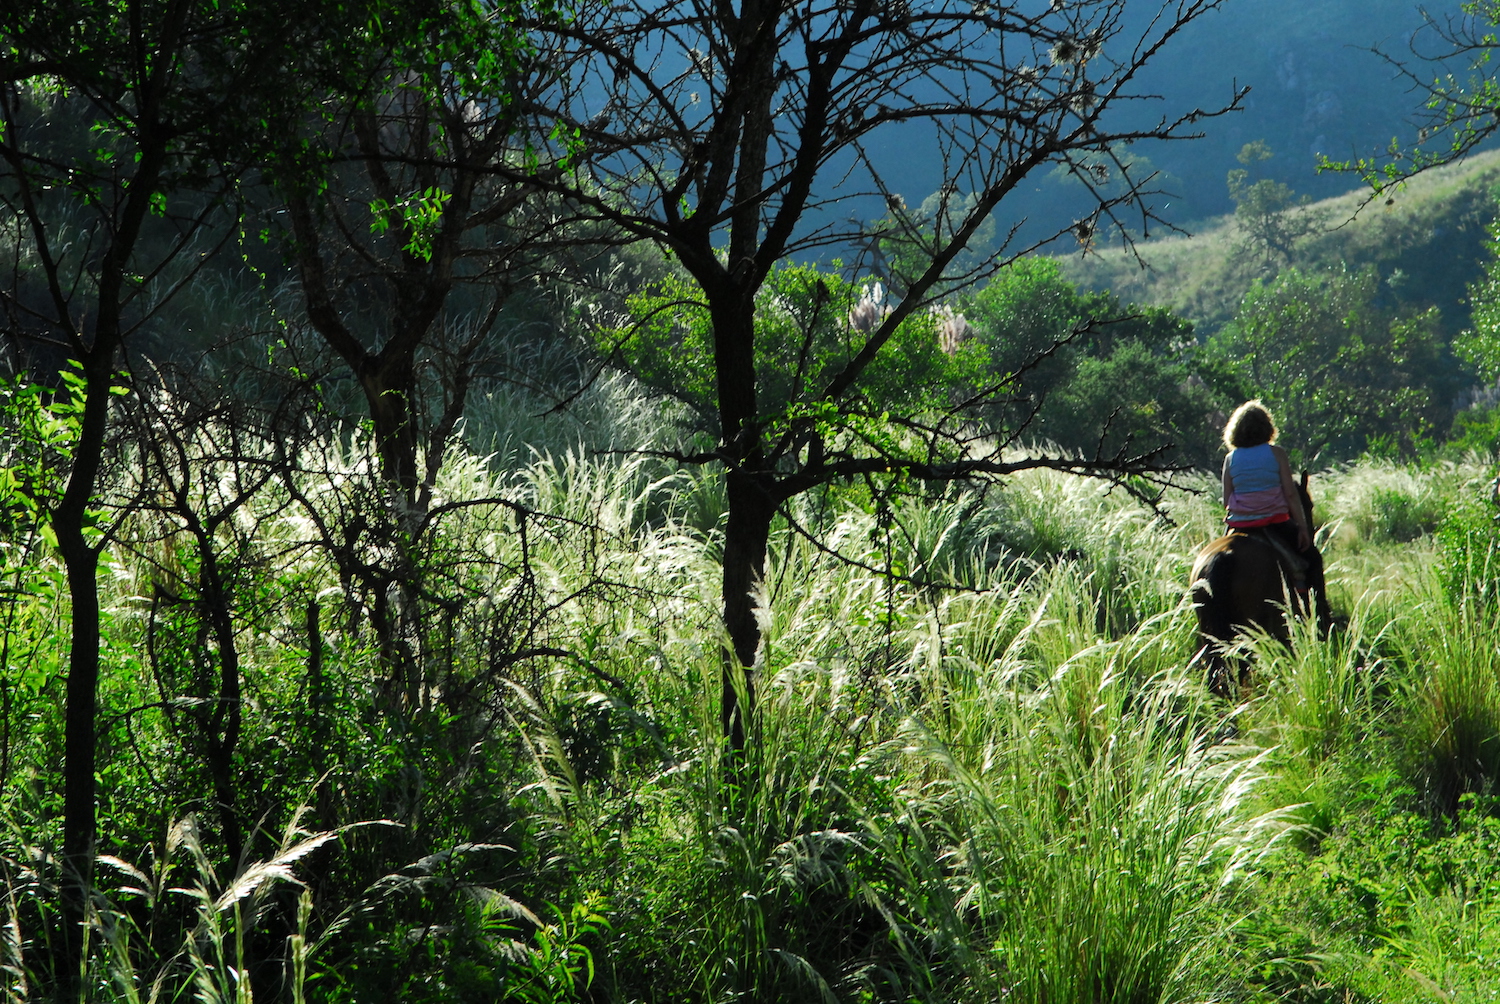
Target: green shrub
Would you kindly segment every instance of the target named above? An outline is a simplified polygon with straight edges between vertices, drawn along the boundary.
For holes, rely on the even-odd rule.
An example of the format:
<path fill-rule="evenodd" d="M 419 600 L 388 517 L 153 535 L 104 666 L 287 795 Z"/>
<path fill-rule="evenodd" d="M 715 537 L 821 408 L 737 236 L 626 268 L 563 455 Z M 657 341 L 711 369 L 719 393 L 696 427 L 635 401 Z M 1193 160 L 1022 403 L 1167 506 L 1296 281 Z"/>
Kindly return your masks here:
<path fill-rule="evenodd" d="M 1500 526 L 1496 519 L 1500 512 L 1477 484 L 1471 484 L 1458 500 L 1441 524 L 1437 534 L 1440 582 L 1450 602 L 1462 605 L 1471 601 L 1490 607 L 1500 595 Z"/>
<path fill-rule="evenodd" d="M 1500 823 L 1489 800 L 1469 796 L 1461 801 L 1456 818 L 1436 821 L 1414 809 L 1420 800 L 1388 771 L 1352 777 L 1345 793 L 1342 824 L 1309 852 L 1287 844 L 1275 853 L 1235 905 L 1242 917 L 1232 936 L 1237 958 L 1225 964 L 1239 967 L 1252 1000 L 1319 1004 L 1492 1000 L 1493 959 L 1500 946 L 1500 915 L 1491 893 L 1500 877 Z"/>
<path fill-rule="evenodd" d="M 1398 464 L 1388 460 L 1367 457 L 1361 461 L 1314 477 L 1312 484 L 1318 521 L 1336 525 L 1343 540 L 1360 545 L 1405 543 L 1434 534 L 1447 518 L 1477 472 L 1472 464 L 1443 462 L 1420 467 Z"/>
<path fill-rule="evenodd" d="M 1465 454 L 1476 453 L 1490 460 L 1494 459 L 1500 451 L 1500 406 L 1491 405 L 1487 407 L 1476 406 L 1464 409 L 1456 414 L 1444 447 L 1445 453 L 1461 456 Z"/>

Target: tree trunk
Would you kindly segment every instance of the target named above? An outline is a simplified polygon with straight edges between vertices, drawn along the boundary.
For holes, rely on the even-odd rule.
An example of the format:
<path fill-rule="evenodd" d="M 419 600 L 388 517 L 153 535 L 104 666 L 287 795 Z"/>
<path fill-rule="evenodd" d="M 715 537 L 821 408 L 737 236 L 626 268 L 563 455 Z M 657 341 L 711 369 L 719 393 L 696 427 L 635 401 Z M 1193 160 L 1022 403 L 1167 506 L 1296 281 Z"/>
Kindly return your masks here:
<path fill-rule="evenodd" d="M 378 356 L 368 355 L 360 368 L 359 379 L 368 403 L 383 476 L 391 488 L 403 532 L 410 531 L 420 480 L 418 465 L 418 442 L 411 407 L 414 390 L 414 358 L 405 357 L 383 364 Z"/>
<path fill-rule="evenodd" d="M 722 733 L 735 754 L 745 750 L 747 726 L 756 707 L 753 669 L 760 639 L 753 594 L 763 576 L 770 525 L 776 506 L 770 493 L 772 474 L 761 470 L 764 460 L 756 414 L 753 290 L 739 288 L 732 282 L 705 283 L 713 316 L 719 414 L 727 466 L 726 487 L 728 508 L 723 559 L 723 616 L 731 647 L 724 654 L 721 708 Z"/>
<path fill-rule="evenodd" d="M 372 617 L 393 706 L 410 711 L 420 705 L 423 687 L 418 652 L 419 593 L 412 547 L 422 516 L 418 436 L 412 409 L 412 396 L 415 390 L 415 361 L 410 355 L 382 364 L 378 356 L 367 356 L 359 375 L 369 408 L 382 472 L 396 526 L 397 539 L 392 542 L 396 566 L 390 570 L 395 595 L 376 596 L 377 615 Z"/>
<path fill-rule="evenodd" d="M 67 970 L 59 974 L 61 986 L 70 986 L 79 976 L 77 967 L 81 961 L 82 933 L 91 882 L 95 826 L 95 719 L 100 647 L 99 606 L 96 553 L 84 543 L 80 530 L 53 525 L 68 574 L 71 611 L 71 631 L 64 732 L 63 913 L 65 948 L 61 962 Z"/>
<path fill-rule="evenodd" d="M 220 674 L 219 689 L 205 738 L 221 829 L 231 873 L 237 872 L 245 851 L 245 840 L 237 809 L 237 786 L 235 782 L 234 759 L 242 722 L 242 698 L 238 656 L 229 597 L 213 549 L 213 541 L 205 535 L 199 537 L 200 598 L 210 621 L 218 653 Z"/>
<path fill-rule="evenodd" d="M 735 752 L 745 750 L 747 722 L 754 713 L 756 693 L 753 669 L 761 639 L 754 594 L 763 579 L 770 527 L 776 509 L 764 481 L 765 476 L 732 469 L 727 476 L 728 513 L 723 556 L 723 616 L 731 647 L 724 654 L 721 711 L 722 732 Z"/>
<path fill-rule="evenodd" d="M 85 358 L 84 406 L 67 486 L 49 518 L 69 582 L 71 631 L 64 726 L 64 785 L 62 929 L 63 950 L 58 961 L 60 987 L 76 989 L 82 963 L 83 929 L 91 884 L 96 826 L 95 798 L 96 712 L 100 654 L 100 605 L 97 578 L 98 552 L 85 537 L 89 508 L 104 455 L 115 341 L 96 335 L 96 346 Z"/>

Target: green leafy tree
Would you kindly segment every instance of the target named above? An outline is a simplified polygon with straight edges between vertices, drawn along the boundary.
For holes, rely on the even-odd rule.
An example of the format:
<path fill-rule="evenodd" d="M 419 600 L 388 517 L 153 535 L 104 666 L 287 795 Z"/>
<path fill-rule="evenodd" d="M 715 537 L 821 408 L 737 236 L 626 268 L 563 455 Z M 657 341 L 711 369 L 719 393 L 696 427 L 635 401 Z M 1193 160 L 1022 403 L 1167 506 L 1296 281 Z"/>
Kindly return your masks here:
<path fill-rule="evenodd" d="M 1031 401 L 1039 400 L 1068 378 L 1074 357 L 1083 351 L 1094 331 L 1074 333 L 1096 319 L 1103 321 L 1112 315 L 1103 299 L 1082 294 L 1064 277 L 1056 260 L 1034 255 L 1015 262 L 994 277 L 982 290 L 964 299 L 964 309 L 981 340 L 988 344 L 996 372 L 1017 374 L 1012 391 Z"/>
<path fill-rule="evenodd" d="M 1471 326 L 1454 336 L 1452 347 L 1455 354 L 1467 364 L 1484 384 L 1493 386 L 1500 378 L 1500 256 L 1492 242 L 1485 262 L 1483 279 L 1469 285 L 1469 303 L 1471 307 Z M 1474 449 L 1492 454 L 1500 443 L 1500 408 L 1496 408 L 1492 401 L 1487 405 L 1472 403 L 1455 415 L 1453 427 L 1449 431 L 1449 449 L 1456 452 Z M 1493 241 L 1500 241 L 1500 221 L 1494 221 L 1486 228 Z"/>
<path fill-rule="evenodd" d="M 887 309 L 884 291 L 878 282 L 860 286 L 816 268 L 784 263 L 775 268 L 756 298 L 757 368 L 766 375 L 761 394 L 762 419 L 770 425 L 785 426 L 811 418 L 818 403 L 810 394 L 846 365 L 859 348 L 863 333 L 882 320 Z M 890 349 L 874 362 L 858 397 L 842 410 L 829 410 L 812 424 L 803 448 L 818 452 L 826 462 L 857 456 L 863 436 L 890 438 L 898 434 L 883 415 L 937 413 L 977 392 L 990 372 L 988 348 L 970 334 L 965 319 L 949 310 L 928 311 L 907 320 L 893 336 Z M 711 314 L 696 285 L 684 277 L 674 275 L 628 298 L 629 325 L 596 333 L 596 348 L 611 355 L 647 386 L 688 406 L 696 428 L 716 439 L 721 435 L 715 404 Z"/>
<path fill-rule="evenodd" d="M 1489 383 L 1500 379 L 1500 255 L 1492 243 L 1489 255 L 1484 263 L 1484 278 L 1469 286 L 1472 326 L 1455 337 L 1453 347 L 1456 354 L 1470 365 L 1482 381 Z M 1500 221 L 1491 223 L 1487 229 L 1494 242 L 1500 242 Z"/>
<path fill-rule="evenodd" d="M 1125 448 L 1142 450 L 1172 447 L 1174 455 L 1197 465 L 1210 463 L 1218 431 L 1209 432 L 1212 416 L 1223 408 L 1224 398 L 1198 374 L 1199 356 L 1191 323 L 1165 309 L 1126 306 L 1110 293 L 1082 293 L 1064 278 L 1055 258 L 1033 257 L 1014 262 L 979 292 L 963 299 L 963 309 L 977 339 L 985 344 L 993 375 L 1009 375 L 1009 397 L 993 406 L 1004 412 L 1003 423 L 1012 427 L 1024 426 L 1028 435 L 1084 456 L 1111 456 Z"/>
<path fill-rule="evenodd" d="M 432 593 L 418 551 L 436 529 L 428 519 L 433 488 L 464 413 L 476 372 L 488 356 L 489 339 L 513 294 L 559 263 L 551 238 L 560 232 L 558 206 L 540 212 L 537 187 L 526 173 L 511 179 L 496 167 L 510 163 L 541 171 L 534 149 L 528 154 L 521 116 L 528 94 L 553 72 L 523 33 L 523 15 L 545 22 L 552 14 L 550 3 L 390 4 L 352 39 L 324 37 L 306 59 L 317 70 L 318 102 L 288 107 L 268 174 L 273 202 L 269 215 L 300 281 L 295 286 L 307 323 L 352 377 L 371 425 L 380 474 L 374 495 L 383 503 L 343 536 L 344 561 L 366 596 L 384 667 L 389 707 L 414 709 L 427 682 L 421 616 Z"/>
<path fill-rule="evenodd" d="M 1164 345 L 1145 338 L 1130 338 L 1119 341 L 1108 353 L 1080 358 L 1071 379 L 1050 397 L 1037 425 L 1038 436 L 1086 453 L 1105 456 L 1125 448 L 1141 450 L 1170 445 L 1174 455 L 1199 467 L 1210 466 L 1218 445 L 1225 399 L 1197 373 L 1193 351 L 1180 341 Z"/>
<path fill-rule="evenodd" d="M 1359 270 L 1308 274 L 1292 268 L 1270 283 L 1257 281 L 1243 301 L 1237 318 L 1212 338 L 1209 351 L 1242 375 L 1246 391 L 1266 399 L 1279 419 L 1289 448 L 1304 458 L 1349 459 L 1369 449 L 1413 452 L 1430 436 L 1445 413 L 1456 381 L 1452 357 L 1441 335 L 1436 308 L 1410 316 L 1394 315 L 1379 305 L 1380 280 L 1372 266 Z"/>
<path fill-rule="evenodd" d="M 1218 0 L 1170 2 L 1138 33 L 1124 25 L 1115 0 L 1058 3 L 1038 14 L 965 0 L 912 5 L 863 0 L 798 4 L 777 0 L 715 5 L 679 0 L 587 4 L 542 44 L 571 70 L 537 115 L 584 145 L 577 171 L 546 181 L 552 189 L 635 238 L 652 241 L 672 255 L 697 287 L 709 319 L 718 445 L 679 459 L 724 466 L 728 509 L 723 548 L 723 614 L 728 638 L 723 685 L 723 724 L 731 749 L 744 748 L 761 633 L 753 600 L 764 573 L 771 522 L 789 499 L 841 478 L 890 475 L 935 479 L 1004 474 L 1023 466 L 1059 466 L 1115 477 L 1152 468 L 1151 458 L 1119 457 L 1085 464 L 1050 456 L 1014 461 L 998 452 L 1015 430 L 980 430 L 971 414 L 923 424 L 912 415 L 891 417 L 913 435 L 886 437 L 835 459 L 814 448 L 833 416 L 859 417 L 879 360 L 894 350 L 906 325 L 959 285 L 976 282 L 1024 249 L 1007 247 L 967 270 L 958 261 L 992 216 L 1032 174 L 1140 140 L 1188 138 L 1208 112 L 1193 108 L 1142 124 L 1137 81 L 1146 64 L 1193 23 L 1219 6 Z M 906 242 L 911 270 L 890 278 L 890 311 L 851 338 L 848 357 L 787 416 L 767 402 L 776 377 L 762 368 L 760 293 L 783 261 L 839 248 L 866 249 L 873 239 Z M 850 197 L 861 193 L 900 203 L 865 152 L 890 134 L 914 136 L 913 123 L 929 130 L 931 160 L 942 167 L 949 204 L 936 206 L 932 227 L 917 218 L 874 233 L 857 219 L 846 226 Z M 1083 235 L 1157 221 L 1143 179 L 1135 177 L 1115 195 L 1100 194 L 1081 219 L 1058 221 L 1051 235 Z"/>
<path fill-rule="evenodd" d="M 243 173 L 267 148 L 255 139 L 275 104 L 297 98 L 270 80 L 265 68 L 294 62 L 306 32 L 325 11 L 271 9 L 268 5 L 204 0 L 131 0 L 115 4 L 49 0 L 6 4 L 0 8 L 0 192 L 13 263 L 10 286 L 1 294 L 19 357 L 71 361 L 80 380 L 58 391 L 74 397 L 77 427 L 66 466 L 51 472 L 59 487 L 47 493 L 46 520 L 67 570 L 71 608 L 63 765 L 63 850 L 68 877 L 53 969 L 64 997 L 78 975 L 95 837 L 96 710 L 100 651 L 98 563 L 111 529 L 100 518 L 96 495 L 106 458 L 111 408 L 127 338 L 149 324 L 165 302 L 195 277 L 215 246 L 235 231 L 223 210 L 235 205 Z"/>
<path fill-rule="evenodd" d="M 392 489 L 394 507 L 417 516 L 425 510 L 443 453 L 463 410 L 477 353 L 510 292 L 534 277 L 549 221 L 521 214 L 535 188 L 525 179 L 507 182 L 496 165 L 528 160 L 519 116 L 529 89 L 550 72 L 524 34 L 521 15 L 546 21 L 551 5 L 514 3 L 389 5 L 352 39 L 324 38 L 308 61 L 318 70 L 319 103 L 290 107 L 268 175 L 277 204 L 270 219 L 287 223 L 286 243 L 308 321 L 352 372 L 367 404 L 383 474 Z M 441 374 L 431 387 L 420 382 L 423 369 Z"/>
<path fill-rule="evenodd" d="M 1230 195 L 1235 204 L 1236 221 L 1245 236 L 1248 250 L 1263 257 L 1267 268 L 1273 268 L 1277 262 L 1291 261 L 1297 241 L 1319 231 L 1324 223 L 1323 216 L 1307 209 L 1311 199 L 1305 195 L 1299 196 L 1286 184 L 1267 177 L 1251 182 L 1252 166 L 1272 159 L 1274 155 L 1264 140 L 1245 144 L 1236 159 L 1247 166 L 1229 171 L 1227 181 Z"/>

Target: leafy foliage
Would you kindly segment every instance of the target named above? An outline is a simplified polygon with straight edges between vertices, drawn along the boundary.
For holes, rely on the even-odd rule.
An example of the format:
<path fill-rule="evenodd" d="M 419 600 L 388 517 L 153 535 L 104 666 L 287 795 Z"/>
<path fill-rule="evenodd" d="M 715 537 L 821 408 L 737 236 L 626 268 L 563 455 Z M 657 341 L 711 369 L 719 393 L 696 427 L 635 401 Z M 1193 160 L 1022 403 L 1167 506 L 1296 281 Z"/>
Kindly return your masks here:
<path fill-rule="evenodd" d="M 756 300 L 755 367 L 760 385 L 757 400 L 761 420 L 774 428 L 819 407 L 822 390 L 862 347 L 870 325 L 884 318 L 887 309 L 881 284 L 855 285 L 837 275 L 801 265 L 783 264 L 775 268 Z M 646 386 L 677 399 L 691 408 L 699 429 L 719 436 L 710 314 L 695 283 L 674 275 L 626 299 L 632 319 L 625 327 L 601 330 L 594 336 L 597 351 L 620 364 Z M 823 433 L 831 439 L 841 423 L 856 435 L 882 436 L 864 420 L 883 421 L 882 416 L 934 413 L 948 409 L 978 389 L 987 369 L 984 344 L 964 339 L 945 352 L 939 341 L 937 314 L 914 315 L 899 327 L 888 346 L 871 364 L 856 400 L 844 416 L 835 410 L 820 411 Z"/>
<path fill-rule="evenodd" d="M 1109 293 L 1082 293 L 1063 277 L 1058 264 L 1049 258 L 1029 258 L 1016 262 L 982 290 L 964 300 L 964 314 L 989 352 L 991 372 L 997 378 L 1010 376 L 1009 425 L 1024 426 L 1026 434 L 1086 455 L 1109 454 L 1121 449 L 1144 450 L 1171 444 L 1182 459 L 1208 467 L 1213 462 L 1218 435 L 1213 416 L 1223 411 L 1228 399 L 1200 377 L 1201 364 L 1190 323 L 1163 308 L 1126 306 Z"/>
<path fill-rule="evenodd" d="M 1227 179 L 1230 195 L 1235 205 L 1235 217 L 1246 236 L 1251 251 L 1264 257 L 1268 265 L 1292 259 L 1297 241 L 1322 229 L 1325 220 L 1318 214 L 1306 210 L 1311 200 L 1306 196 L 1299 196 L 1285 183 L 1268 178 L 1250 181 L 1252 165 L 1271 159 L 1273 154 L 1263 140 L 1245 144 L 1237 158 L 1244 167 L 1230 171 Z"/>
<path fill-rule="evenodd" d="M 1393 450 L 1410 456 L 1437 428 L 1458 378 L 1437 325 L 1436 310 L 1406 317 L 1394 314 L 1380 305 L 1380 281 L 1372 268 L 1316 274 L 1292 269 L 1268 283 L 1258 281 L 1246 296 L 1237 318 L 1212 338 L 1208 349 L 1242 380 L 1247 393 L 1262 396 L 1273 409 L 1296 456 L 1328 460 L 1352 457 L 1366 450 Z"/>
<path fill-rule="evenodd" d="M 1253 685 L 1232 705 L 1205 692 L 1184 583 L 1193 550 L 1219 527 L 1210 479 L 1160 497 L 1161 522 L 1101 481 L 1015 467 L 985 484 L 922 475 L 973 441 L 1003 462 L 1027 436 L 1100 458 L 1175 443 L 1181 459 L 1211 461 L 1223 407 L 1258 390 L 1276 403 L 1292 440 L 1329 454 L 1415 451 L 1439 424 L 1452 369 L 1433 315 L 1400 309 L 1371 270 L 1288 274 L 1256 286 L 1236 323 L 1204 347 L 1182 316 L 1074 288 L 1053 261 L 1020 258 L 985 286 L 930 285 L 910 314 L 889 314 L 882 288 L 768 253 L 763 284 L 741 285 L 712 235 L 698 244 L 695 281 L 616 258 L 592 273 L 618 283 L 538 318 L 550 330 L 623 308 L 590 347 L 625 370 L 578 390 L 583 361 L 512 331 L 502 361 L 518 382 L 459 366 L 371 395 L 377 404 L 442 390 L 440 435 L 412 437 L 427 453 L 419 507 L 393 504 L 379 430 L 335 417 L 367 370 L 340 379 L 267 266 L 224 287 L 252 290 L 220 314 L 200 290 L 196 316 L 216 334 L 242 329 L 249 347 L 179 370 L 109 355 L 84 376 L 39 366 L 0 385 L 0 962 L 6 999 L 525 1002 L 775 1000 L 1161 1004 L 1175 1000 L 1397 1002 L 1482 995 L 1493 984 L 1500 729 L 1491 472 L 1472 461 L 1408 468 L 1368 457 L 1325 476 L 1331 579 L 1351 616 L 1331 639 L 1305 627 L 1292 649 L 1256 639 Z M 387 191 L 311 186 L 396 276 L 416 279 L 451 251 L 458 276 L 483 287 L 498 214 L 460 241 L 448 222 L 463 193 L 435 179 L 482 116 L 463 101 L 483 93 L 503 119 L 534 40 L 527 17 L 576 33 L 592 12 L 488 4 L 335 6 L 309 79 L 336 91 L 350 66 L 396 71 L 372 106 L 431 138 L 426 114 L 448 116 L 448 141 L 388 161 L 379 127 L 367 163 L 410 172 Z M 57 114 L 77 97 L 36 78 L 5 110 L 35 124 L 52 151 L 84 152 L 46 208 L 71 241 L 58 260 L 90 282 L 89 236 L 69 215 L 129 160 L 130 102 L 84 143 Z M 725 744 L 722 600 L 733 498 L 762 517 L 762 561 L 743 585 L 758 642 L 734 684 L 759 688 L 742 749 Z M 486 179 L 507 175 L 523 196 L 580 176 L 610 123 L 535 121 L 537 150 L 498 132 Z M 64 566 L 39 529 L 76 454 L 87 391 L 108 454 L 84 500 L 90 562 Z M 1054 4 L 1048 68 L 1006 67 L 1065 118 L 1091 108 L 1095 42 L 1063 32 L 1082 4 Z M 97 742 L 98 846 L 81 846 L 94 874 L 69 873 L 60 847 L 61 753 L 77 735 Z M 148 194 L 146 229 L 169 244 L 180 214 L 217 208 L 193 183 L 216 150 L 170 150 L 171 177 Z M 917 269 L 944 228 L 999 229 L 947 189 L 912 217 L 899 271 Z M 70 734 L 70 623 L 99 628 L 97 704 Z M 121 62 L 120 48 L 84 16 L 143 9 L 63 3 L 27 9 L 77 34 L 79 57 Z M 149 324 L 156 281 L 194 286 L 198 260 L 121 280 L 132 323 Z M 15 317 L 39 304 L 34 235 L 9 230 Z M 390 302 L 358 294 L 378 260 L 357 254 L 342 316 L 359 326 Z M 1078 180 L 1151 168 L 1116 149 L 1079 148 Z M 691 248 L 693 205 L 633 222 Z M 635 173 L 610 200 L 582 186 L 574 203 L 624 213 Z M 311 36 L 302 12 L 274 41 L 290 59 Z M 486 406 L 463 426 L 461 382 L 473 376 Z M 753 408 L 725 422 L 724 389 L 754 390 Z M 1242 193 L 1273 213 L 1284 192 L 1246 179 Z M 85 623 L 66 599 L 78 581 L 100 605 Z M 76 973 L 62 971 L 68 932 L 87 932 Z M 293 142 L 282 181 L 322 155 Z M 58 906 L 67 882 L 84 891 L 76 924 Z M 229 3 L 209 6 L 227 20 L 271 10 Z M 760 68 L 773 94 L 789 79 L 773 59 Z M 890 9 L 896 38 L 924 13 Z M 749 318 L 748 344 L 714 330 Z M 1002 17 L 959 4 L 962 24 Z M 320 104 L 308 128 L 342 124 Z M 724 310 L 724 288 L 756 291 Z M 764 237 L 751 213 L 739 241 Z M 727 368 L 715 353 L 754 349 Z"/>
<path fill-rule="evenodd" d="M 1469 287 L 1469 300 L 1472 310 L 1472 326 L 1455 337 L 1453 345 L 1456 354 L 1471 365 L 1480 378 L 1488 384 L 1500 379 L 1500 254 L 1496 250 L 1494 242 L 1500 241 L 1500 224 L 1491 223 L 1487 230 L 1491 241 L 1485 261 L 1483 278 Z"/>

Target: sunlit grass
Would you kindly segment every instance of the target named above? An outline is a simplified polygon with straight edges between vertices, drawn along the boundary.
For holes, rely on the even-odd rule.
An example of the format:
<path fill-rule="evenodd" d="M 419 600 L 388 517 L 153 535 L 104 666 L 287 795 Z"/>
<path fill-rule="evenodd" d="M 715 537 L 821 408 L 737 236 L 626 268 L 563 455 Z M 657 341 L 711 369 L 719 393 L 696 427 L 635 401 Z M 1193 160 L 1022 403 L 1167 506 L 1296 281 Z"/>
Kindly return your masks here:
<path fill-rule="evenodd" d="M 1438 585 L 1439 546 L 1426 529 L 1481 472 L 1462 465 L 1417 470 L 1366 462 L 1318 478 L 1335 606 L 1347 619 L 1329 640 L 1296 624 L 1291 649 L 1255 638 L 1250 686 L 1238 706 L 1207 695 L 1185 579 L 1195 550 L 1220 529 L 1215 482 L 1164 498 L 1169 524 L 1103 483 L 1034 471 L 994 488 L 874 501 L 855 491 L 801 500 L 775 529 L 760 600 L 764 642 L 753 679 L 760 699 L 747 758 L 729 763 L 719 736 L 721 479 L 598 448 L 651 434 L 649 415 L 599 406 L 599 429 L 560 431 L 551 451 L 452 452 L 433 499 L 443 510 L 428 539 L 434 571 L 467 588 L 470 620 L 450 632 L 455 670 L 434 689 L 430 728 L 448 730 L 452 762 L 420 780 L 438 787 L 462 775 L 474 744 L 505 742 L 522 752 L 524 775 L 506 797 L 525 806 L 574 903 L 606 903 L 611 926 L 582 935 L 601 963 L 595 999 L 611 999 L 613 972 L 648 973 L 662 999 L 1005 1000 L 1043 1004 L 1247 999 L 1233 967 L 1237 896 L 1251 895 L 1263 856 L 1278 842 L 1310 855 L 1349 817 L 1351 792 L 1394 764 L 1442 818 L 1465 792 L 1491 792 L 1500 761 L 1500 633 L 1483 602 L 1465 604 Z M 218 913 L 214 930 L 168 967 L 123 920 L 102 933 L 95 961 L 101 980 L 135 992 L 225 997 L 235 932 L 256 919 Z M 277 497 L 255 529 L 293 560 L 281 596 L 338 598 L 341 573 L 310 545 L 316 520 Z M 305 459 L 306 498 L 325 521 L 368 499 L 369 468 L 354 437 Z M 1435 896 L 1421 908 L 1458 946 L 1425 969 L 1460 987 L 1487 944 L 1489 914 Z M 558 652 L 513 671 L 486 670 L 485 630 L 512 612 L 524 569 L 538 643 Z M 259 696 L 294 688 L 307 656 L 301 626 L 246 640 Z M 139 642 L 149 574 L 122 551 L 105 589 L 120 652 Z M 360 627 L 328 620 L 324 646 L 353 688 L 372 671 Z M 473 945 L 524 944 L 534 925 L 504 935 L 478 907 L 461 915 Z M 494 715 L 488 727 L 440 720 L 449 686 Z M 167 749 L 159 707 L 132 719 L 142 750 Z M 39 930 L 23 924 L 2 949 L 18 969 L 38 950 Z M 314 897 L 304 918 L 309 946 L 336 921 Z M 1392 945 L 1416 966 L 1437 944 L 1414 935 Z M 50 623 L 43 598 L 22 598 L 18 625 Z M 5 880 L 13 896 L 37 895 L 17 864 Z M 493 428 L 511 420 L 524 438 L 522 412 L 499 401 Z M 301 970 L 316 987 L 321 956 L 309 948 Z M 119 691 L 110 700 L 148 706 L 154 696 Z"/>

